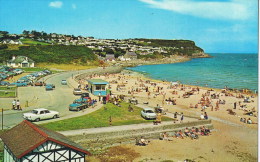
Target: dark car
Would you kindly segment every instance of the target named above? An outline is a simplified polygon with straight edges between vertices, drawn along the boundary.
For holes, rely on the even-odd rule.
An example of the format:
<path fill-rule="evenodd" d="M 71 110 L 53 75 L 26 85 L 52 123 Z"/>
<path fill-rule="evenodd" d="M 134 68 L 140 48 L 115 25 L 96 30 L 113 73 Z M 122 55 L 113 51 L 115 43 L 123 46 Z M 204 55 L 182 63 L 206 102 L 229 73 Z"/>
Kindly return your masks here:
<path fill-rule="evenodd" d="M 1 80 L 0 85 L 10 85 L 10 83 L 6 81 L 2 81 Z"/>
<path fill-rule="evenodd" d="M 47 92 L 47 90 L 53 90 L 55 87 L 55 85 L 53 84 L 46 84 L 45 88 Z"/>
<path fill-rule="evenodd" d="M 81 96 L 81 98 L 89 99 L 90 98 L 89 93 L 82 93 Z"/>

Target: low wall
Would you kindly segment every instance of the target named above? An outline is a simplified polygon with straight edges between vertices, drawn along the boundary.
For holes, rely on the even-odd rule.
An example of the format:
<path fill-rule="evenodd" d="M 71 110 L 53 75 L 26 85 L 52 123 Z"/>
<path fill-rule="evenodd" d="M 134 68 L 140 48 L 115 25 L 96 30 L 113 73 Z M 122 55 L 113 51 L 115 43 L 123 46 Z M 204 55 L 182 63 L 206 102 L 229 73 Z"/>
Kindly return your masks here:
<path fill-rule="evenodd" d="M 70 139 L 80 144 L 84 147 L 88 149 L 90 151 L 96 153 L 105 149 L 106 148 L 117 145 L 131 143 L 135 143 L 137 139 L 143 136 L 147 139 L 159 139 L 160 133 L 166 132 L 170 135 L 173 135 L 174 131 L 183 130 L 187 127 L 196 127 L 205 126 L 211 129 L 213 129 L 213 125 L 211 124 L 211 120 L 199 120 L 197 121 L 184 123 L 180 123 L 166 122 L 165 121 L 163 125 L 149 125 L 149 127 L 143 128 L 139 128 L 128 130 L 106 131 L 107 132 L 95 132 L 89 133 L 85 130 L 84 133 L 73 136 L 69 136 Z"/>
<path fill-rule="evenodd" d="M 80 79 L 84 79 L 88 76 L 94 74 L 98 74 L 113 73 L 120 73 L 123 69 L 123 67 L 116 66 L 118 67 L 108 67 L 104 69 L 98 68 L 100 69 L 96 69 L 90 72 L 77 75 L 73 78 L 77 81 L 79 81 Z"/>

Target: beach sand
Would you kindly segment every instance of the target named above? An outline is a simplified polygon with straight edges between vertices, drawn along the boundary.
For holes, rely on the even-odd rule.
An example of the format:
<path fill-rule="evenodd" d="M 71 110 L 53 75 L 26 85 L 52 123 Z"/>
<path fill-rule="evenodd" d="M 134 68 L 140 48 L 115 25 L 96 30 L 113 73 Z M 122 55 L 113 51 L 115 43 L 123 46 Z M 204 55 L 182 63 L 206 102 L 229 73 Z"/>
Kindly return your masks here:
<path fill-rule="evenodd" d="M 197 161 L 213 161 L 217 162 L 230 161 L 257 161 L 258 136 L 258 124 L 248 124 L 240 122 L 240 118 L 251 118 L 253 122 L 257 122 L 258 110 L 258 96 L 249 94 L 241 94 L 249 97 L 254 102 L 244 103 L 244 98 L 237 98 L 238 93 L 230 92 L 226 93 L 228 96 L 221 92 L 222 90 L 218 89 L 214 89 L 208 93 L 220 95 L 218 99 L 209 99 L 213 106 L 213 111 L 211 111 L 211 107 L 207 107 L 205 110 L 212 121 L 214 128 L 210 136 L 202 136 L 197 140 L 191 140 L 190 138 L 180 139 L 173 138 L 173 141 L 161 141 L 158 139 L 153 139 L 149 145 L 144 147 L 136 146 L 133 144 L 123 145 L 119 147 L 131 149 L 130 150 L 141 154 L 132 161 L 161 161 L 165 160 L 182 161 L 186 159 Z M 182 112 L 187 116 L 199 117 L 202 112 L 201 104 L 198 104 L 198 108 L 189 108 L 190 104 L 195 105 L 210 88 L 199 87 L 199 92 L 195 91 L 193 95 L 191 95 L 187 98 L 182 97 L 184 93 L 191 91 L 194 86 L 184 85 L 182 87 L 179 86 L 175 89 L 169 88 L 171 83 L 147 78 L 139 73 L 124 70 L 119 74 L 100 75 L 92 76 L 92 78 L 99 78 L 110 82 L 110 84 L 113 94 L 123 94 L 130 98 L 133 96 L 141 103 L 145 102 L 149 102 L 148 107 L 154 107 L 158 104 L 170 112 Z M 168 105 L 164 100 L 170 98 L 176 100 L 177 105 Z M 219 110 L 215 111 L 216 103 L 219 99 L 227 101 L 224 104 L 219 104 Z M 254 108 L 255 109 L 254 116 L 244 115 L 245 112 Z M 226 109 L 230 109 L 237 114 L 231 116 Z M 245 110 L 240 109 L 239 102 L 247 107 Z M 148 99 L 148 92 L 145 92 L 145 87 L 150 87 L 147 89 L 151 92 Z M 163 88 L 158 92 L 156 92 L 157 87 Z M 237 102 L 237 106 L 234 110 L 234 102 Z M 138 92 L 137 93 L 136 88 L 143 89 Z M 118 85 L 120 85 L 120 91 L 117 90 Z M 172 94 L 173 91 L 177 92 L 179 94 Z M 139 87 L 142 83 L 144 87 Z M 205 98 L 210 98 L 210 96 L 206 96 Z M 157 86 L 153 86 L 155 82 Z M 150 83 L 146 82 L 148 79 Z M 121 155 L 114 155 L 119 157 Z"/>

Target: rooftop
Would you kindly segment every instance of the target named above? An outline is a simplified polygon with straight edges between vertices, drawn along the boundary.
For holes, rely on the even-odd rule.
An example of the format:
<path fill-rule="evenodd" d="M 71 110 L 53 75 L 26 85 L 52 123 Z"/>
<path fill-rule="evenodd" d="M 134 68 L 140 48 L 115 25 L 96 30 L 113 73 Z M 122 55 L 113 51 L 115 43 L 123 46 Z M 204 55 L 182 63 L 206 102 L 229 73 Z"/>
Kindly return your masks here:
<path fill-rule="evenodd" d="M 101 79 L 89 79 L 88 82 L 92 84 L 110 84 L 108 82 Z"/>
<path fill-rule="evenodd" d="M 61 134 L 47 129 L 34 124 L 26 120 L 25 120 L 19 124 L 11 129 L 5 132 L 0 136 L 2 140 L 5 144 L 18 159 L 19 159 L 27 154 L 39 146 L 47 141 L 52 141 L 62 145 L 81 152 L 88 154 L 90 154 L 90 153 L 74 142 L 69 140 L 68 138 Z"/>

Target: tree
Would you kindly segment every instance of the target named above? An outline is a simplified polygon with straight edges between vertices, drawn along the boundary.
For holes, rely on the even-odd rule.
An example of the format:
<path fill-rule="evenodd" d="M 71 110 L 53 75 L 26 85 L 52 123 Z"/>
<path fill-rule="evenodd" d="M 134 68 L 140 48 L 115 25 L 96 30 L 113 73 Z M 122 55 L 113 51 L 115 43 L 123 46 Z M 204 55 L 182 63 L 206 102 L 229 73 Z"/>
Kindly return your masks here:
<path fill-rule="evenodd" d="M 0 46 L 0 50 L 3 49 L 7 49 L 9 47 L 5 44 L 1 45 Z"/>
<path fill-rule="evenodd" d="M 23 35 L 28 36 L 29 35 L 29 31 L 25 30 L 23 31 Z"/>

